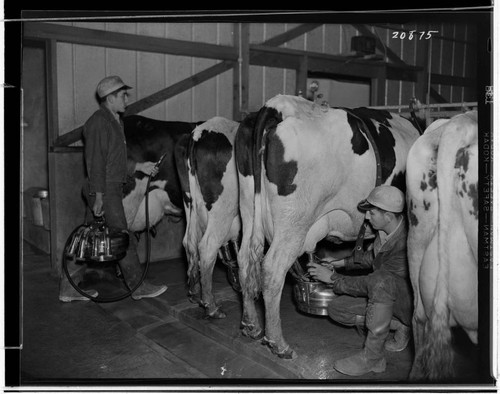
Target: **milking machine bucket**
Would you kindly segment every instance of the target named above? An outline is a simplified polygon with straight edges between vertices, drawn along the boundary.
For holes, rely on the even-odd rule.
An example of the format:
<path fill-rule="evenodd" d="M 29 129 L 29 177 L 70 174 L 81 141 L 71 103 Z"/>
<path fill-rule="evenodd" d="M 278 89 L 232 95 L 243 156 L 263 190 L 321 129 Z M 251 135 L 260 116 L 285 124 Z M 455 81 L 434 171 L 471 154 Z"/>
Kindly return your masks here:
<path fill-rule="evenodd" d="M 125 256 L 129 243 L 129 237 L 127 232 L 114 229 L 107 227 L 104 216 L 96 218 L 91 224 L 83 224 L 75 229 L 68 240 L 67 245 L 64 252 L 66 257 L 73 257 L 78 261 L 93 261 L 100 262 L 120 260 Z"/>
<path fill-rule="evenodd" d="M 290 270 L 291 274 L 295 280 L 293 291 L 294 297 L 297 304 L 297 308 L 301 311 L 310 314 L 324 316 L 328 315 L 327 309 L 329 304 L 336 296 L 332 289 L 326 284 L 322 282 L 314 280 L 309 274 L 305 268 L 304 263 L 300 261 L 296 261 Z"/>

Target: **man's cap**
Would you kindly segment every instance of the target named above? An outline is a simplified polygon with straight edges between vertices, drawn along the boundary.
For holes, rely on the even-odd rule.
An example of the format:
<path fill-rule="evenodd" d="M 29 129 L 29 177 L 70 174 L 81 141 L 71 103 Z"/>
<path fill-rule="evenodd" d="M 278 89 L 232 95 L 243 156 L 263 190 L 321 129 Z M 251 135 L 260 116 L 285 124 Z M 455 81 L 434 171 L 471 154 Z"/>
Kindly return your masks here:
<path fill-rule="evenodd" d="M 127 89 L 131 89 L 131 87 L 125 84 L 122 79 L 118 76 L 108 76 L 100 81 L 97 87 L 97 94 L 101 99 L 110 94 L 118 90 L 123 88 Z"/>
<path fill-rule="evenodd" d="M 358 209 L 362 211 L 367 211 L 375 207 L 379 208 L 383 210 L 398 213 L 402 212 L 404 208 L 405 200 L 404 194 L 396 187 L 387 185 L 381 185 L 373 189 L 365 200 L 361 201 L 358 205 Z"/>

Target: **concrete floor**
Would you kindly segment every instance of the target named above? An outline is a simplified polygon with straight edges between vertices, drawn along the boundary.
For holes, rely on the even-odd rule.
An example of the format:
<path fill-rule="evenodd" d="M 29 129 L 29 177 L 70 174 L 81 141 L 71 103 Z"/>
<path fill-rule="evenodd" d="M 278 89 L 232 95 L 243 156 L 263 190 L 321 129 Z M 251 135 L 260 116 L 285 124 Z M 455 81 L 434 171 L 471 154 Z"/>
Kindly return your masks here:
<path fill-rule="evenodd" d="M 334 361 L 362 348 L 363 340 L 354 329 L 335 324 L 329 318 L 310 315 L 297 311 L 293 300 L 291 284 L 287 282 L 282 296 L 281 313 L 284 336 L 299 356 L 293 360 L 282 360 L 271 354 L 266 347 L 241 335 L 239 329 L 241 314 L 240 294 L 232 290 L 227 281 L 224 267 L 217 264 L 214 273 L 214 285 L 217 297 L 228 317 L 217 321 L 204 319 L 202 309 L 186 300 L 186 264 L 180 259 L 154 263 L 149 266 L 148 277 L 152 283 L 166 283 L 169 289 L 158 298 L 134 301 L 130 298 L 111 303 L 75 302 L 66 304 L 58 301 L 58 280 L 51 275 L 49 257 L 25 245 L 23 267 L 24 313 L 19 385 L 23 387 L 37 386 L 112 385 L 153 386 L 223 384 L 233 383 L 259 387 L 287 385 L 337 389 L 378 385 L 411 388 L 407 379 L 413 357 L 411 347 L 400 353 L 387 353 L 387 370 L 379 375 L 373 373 L 354 379 L 336 372 L 332 366 Z M 461 379 L 453 384 L 478 384 L 474 364 L 476 350 L 467 343 L 456 367 L 464 371 Z M 105 277 L 88 276 L 87 285 L 100 286 L 101 295 L 108 296 L 122 290 L 117 288 L 112 270 L 104 270 L 112 274 Z"/>

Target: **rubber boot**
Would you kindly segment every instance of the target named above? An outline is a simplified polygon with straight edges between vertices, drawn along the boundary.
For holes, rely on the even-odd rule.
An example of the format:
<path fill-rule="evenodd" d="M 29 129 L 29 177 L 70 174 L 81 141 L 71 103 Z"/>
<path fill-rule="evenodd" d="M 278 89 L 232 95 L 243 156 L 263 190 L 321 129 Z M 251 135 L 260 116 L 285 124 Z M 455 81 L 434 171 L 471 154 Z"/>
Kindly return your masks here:
<path fill-rule="evenodd" d="M 390 324 L 392 316 L 392 305 L 378 303 L 368 304 L 366 320 L 367 335 L 363 350 L 349 357 L 339 360 L 334 363 L 334 368 L 339 372 L 351 376 L 360 376 L 370 372 L 380 373 L 385 371 L 386 367 L 386 361 L 384 355 L 384 344 L 389 332 Z"/>
<path fill-rule="evenodd" d="M 407 326 L 396 319 L 391 319 L 390 330 L 395 331 L 394 336 L 386 341 L 385 346 L 385 350 L 392 352 L 399 352 L 405 349 L 409 342 L 411 335 L 411 327 Z"/>
<path fill-rule="evenodd" d="M 119 263 L 120 269 L 124 277 L 126 283 L 129 289 L 133 289 L 139 282 L 143 274 L 143 269 L 135 251 L 129 248 L 126 255 Z M 144 280 L 140 286 L 135 290 L 131 297 L 135 300 L 139 300 L 143 298 L 150 298 L 158 296 L 165 292 L 168 286 L 164 285 L 156 286 Z"/>
<path fill-rule="evenodd" d="M 81 289 L 84 293 L 88 294 L 89 297 L 87 297 L 78 292 L 71 284 L 66 276 L 65 272 L 62 272 L 60 277 L 59 288 L 59 299 L 61 302 L 84 301 L 88 301 L 92 299 L 90 297 L 98 297 L 98 292 L 93 289 L 85 290 Z M 82 279 L 85 271 L 85 266 L 80 266 L 72 262 L 68 262 L 67 268 L 72 280 L 77 286 Z"/>
<path fill-rule="evenodd" d="M 364 315 L 355 315 L 355 327 L 357 332 L 359 336 L 364 337 L 367 335 L 366 328 L 365 320 L 366 320 Z"/>

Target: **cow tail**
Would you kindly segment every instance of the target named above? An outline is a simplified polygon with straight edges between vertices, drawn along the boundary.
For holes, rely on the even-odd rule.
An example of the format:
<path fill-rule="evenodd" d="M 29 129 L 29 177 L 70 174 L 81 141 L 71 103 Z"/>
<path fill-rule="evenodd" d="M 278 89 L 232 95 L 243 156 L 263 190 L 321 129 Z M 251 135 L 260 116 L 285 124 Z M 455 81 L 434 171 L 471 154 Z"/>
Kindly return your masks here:
<path fill-rule="evenodd" d="M 264 255 L 265 238 L 263 224 L 263 207 L 266 203 L 265 201 L 264 178 L 264 169 L 263 165 L 266 155 L 266 151 L 267 137 L 269 130 L 275 128 L 277 124 L 281 121 L 281 115 L 273 108 L 264 106 L 260 111 L 258 115 L 254 131 L 253 156 L 254 171 L 255 178 L 254 219 L 252 237 L 250 251 L 251 266 L 253 271 L 251 275 L 256 282 L 259 291 L 261 287 L 261 265 Z"/>
<path fill-rule="evenodd" d="M 199 269 L 199 258 L 197 245 L 194 245 L 192 241 L 193 238 L 192 229 L 197 227 L 190 224 L 193 219 L 193 209 L 192 200 L 190 200 L 191 192 L 192 188 L 190 184 L 191 182 L 188 164 L 193 154 L 193 142 L 190 134 L 187 134 L 179 140 L 175 147 L 175 153 L 176 165 L 183 195 L 185 216 L 186 220 L 186 227 L 183 239 L 183 244 L 188 262 L 188 269 L 187 273 L 188 279 L 188 283 L 190 290 L 200 280 Z"/>
<path fill-rule="evenodd" d="M 441 156 L 438 149 L 437 175 L 439 213 L 438 214 L 438 261 L 439 267 L 433 304 L 432 313 L 426 324 L 423 365 L 426 366 L 427 373 L 429 380 L 440 380 L 452 377 L 453 373 L 453 351 L 451 343 L 452 335 L 450 324 L 449 293 L 449 276 L 450 262 L 446 250 L 447 234 L 454 229 L 449 228 L 448 212 L 451 208 L 453 203 L 450 199 L 452 193 L 451 188 L 454 181 L 452 162 L 450 168 L 450 161 L 454 158 Z M 453 143 L 450 141 L 443 141 L 443 134 L 439 145 Z"/>

